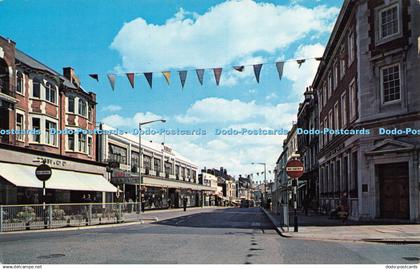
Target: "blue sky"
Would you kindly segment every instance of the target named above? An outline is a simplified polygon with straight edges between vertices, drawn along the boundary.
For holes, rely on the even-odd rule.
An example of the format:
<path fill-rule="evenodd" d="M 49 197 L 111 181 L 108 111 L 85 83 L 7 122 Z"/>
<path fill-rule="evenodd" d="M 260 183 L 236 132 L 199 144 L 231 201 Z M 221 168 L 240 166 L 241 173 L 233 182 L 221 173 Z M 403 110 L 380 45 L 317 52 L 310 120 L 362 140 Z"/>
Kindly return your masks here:
<path fill-rule="evenodd" d="M 234 174 L 254 173 L 262 169 L 250 165 L 251 162 L 266 162 L 272 167 L 281 151 L 283 136 L 248 137 L 240 136 L 214 136 L 214 128 L 289 128 L 294 118 L 305 87 L 310 85 L 317 66 L 317 61 L 307 61 L 300 69 L 295 62 L 286 63 L 283 78 L 280 82 L 275 67 L 271 64 L 263 66 L 259 85 L 255 80 L 251 67 L 240 73 L 233 71 L 230 66 L 238 64 L 273 63 L 278 60 L 321 56 L 341 5 L 343 1 L 256 1 L 246 0 L 225 2 L 221 1 L 124 0 L 118 1 L 80 0 L 59 1 L 47 0 L 0 0 L 0 35 L 10 38 L 16 42 L 18 48 L 60 72 L 64 66 L 72 66 L 81 79 L 83 88 L 97 93 L 97 120 L 121 128 L 134 128 L 137 121 L 162 117 L 168 120 L 164 128 L 194 129 L 199 128 L 206 129 L 209 135 L 197 137 L 166 136 L 164 141 L 202 167 L 225 167 Z M 144 76 L 136 75 L 136 88 L 132 90 L 125 76 L 117 76 L 116 89 L 112 91 L 106 78 L 107 73 L 160 71 L 172 70 L 171 85 L 167 85 L 163 77 L 158 73 L 154 74 L 153 89 L 149 88 Z M 198 67 L 224 67 L 220 86 L 216 87 L 212 70 L 206 70 L 203 87 L 199 85 L 195 72 L 190 71 L 183 90 L 176 71 Z M 99 84 L 88 77 L 88 73 L 99 73 L 100 79 Z M 153 141 L 162 142 L 163 137 L 150 137 Z"/>

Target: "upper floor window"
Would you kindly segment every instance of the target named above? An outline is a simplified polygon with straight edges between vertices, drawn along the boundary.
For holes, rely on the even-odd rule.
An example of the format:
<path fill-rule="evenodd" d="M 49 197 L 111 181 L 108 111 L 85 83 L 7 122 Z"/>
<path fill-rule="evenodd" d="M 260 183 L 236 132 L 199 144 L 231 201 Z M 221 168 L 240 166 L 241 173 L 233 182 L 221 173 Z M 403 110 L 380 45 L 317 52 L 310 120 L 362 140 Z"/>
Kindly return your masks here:
<path fill-rule="evenodd" d="M 325 82 L 324 82 L 322 94 L 323 94 L 323 98 L 322 102 L 323 100 L 322 106 L 326 106 L 325 105 L 327 101 L 327 93 L 328 95 L 327 91 L 328 91 L 327 87 L 327 83 Z"/>
<path fill-rule="evenodd" d="M 88 150 L 87 152 L 89 156 L 92 155 L 92 149 L 93 145 L 92 141 L 93 141 L 92 137 L 89 136 L 88 139 L 87 150 Z"/>
<path fill-rule="evenodd" d="M 22 133 L 21 133 L 24 129 L 24 115 L 20 113 L 16 113 L 16 129 L 18 132 L 16 136 L 16 139 L 20 141 L 23 141 L 24 139 L 24 137 Z"/>
<path fill-rule="evenodd" d="M 318 91 L 319 100 L 318 98 L 319 111 L 321 111 L 323 106 L 323 88 L 321 86 L 319 93 Z"/>
<path fill-rule="evenodd" d="M 23 75 L 19 70 L 17 73 L 16 90 L 17 93 L 23 94 L 24 84 L 23 79 Z"/>
<path fill-rule="evenodd" d="M 67 145 L 68 150 L 73 151 L 75 150 L 75 137 L 74 133 L 72 133 L 67 135 L 67 143 L 68 147 Z"/>
<path fill-rule="evenodd" d="M 57 95 L 56 94 L 56 90 L 55 86 L 48 82 L 47 82 L 45 86 L 45 96 L 46 100 L 52 103 L 56 104 L 56 99 Z"/>
<path fill-rule="evenodd" d="M 154 171 L 156 172 L 160 172 L 161 170 L 161 160 L 156 158 L 154 160 Z"/>
<path fill-rule="evenodd" d="M 334 106 L 334 125 L 335 129 L 339 129 L 340 128 L 340 124 L 339 119 L 340 118 L 339 107 L 338 102 L 336 102 Z"/>
<path fill-rule="evenodd" d="M 87 140 L 86 142 L 87 135 L 82 133 L 79 133 L 78 140 L 79 149 L 77 150 L 80 152 L 86 153 L 87 151 Z M 125 160 L 124 164 L 126 164 L 126 156 L 125 154 L 124 160 Z"/>
<path fill-rule="evenodd" d="M 338 63 L 336 62 L 334 63 L 333 74 L 333 89 L 336 89 L 338 84 L 338 76 L 339 70 Z"/>
<path fill-rule="evenodd" d="M 151 157 L 147 155 L 143 155 L 143 164 L 146 170 L 147 169 L 151 169 Z"/>
<path fill-rule="evenodd" d="M 328 76 L 328 98 L 330 98 L 332 94 L 333 80 L 333 78 L 331 72 L 330 72 Z"/>
<path fill-rule="evenodd" d="M 88 121 L 92 122 L 93 118 L 93 110 L 91 106 L 88 106 Z"/>
<path fill-rule="evenodd" d="M 346 97 L 346 93 L 343 93 L 341 97 L 341 114 L 342 126 L 345 127 L 346 127 L 347 123 L 347 110 Z"/>
<path fill-rule="evenodd" d="M 342 79 L 344 77 L 346 69 L 346 61 L 345 63 L 346 57 L 345 49 L 344 45 L 342 45 L 340 51 L 340 79 Z"/>
<path fill-rule="evenodd" d="M 350 119 L 353 120 L 356 116 L 357 104 L 357 100 L 356 85 L 355 81 L 352 81 L 350 85 L 349 92 L 349 101 L 350 115 Z"/>
<path fill-rule="evenodd" d="M 45 123 L 45 143 L 47 144 L 56 146 L 57 144 L 57 136 L 55 132 L 53 131 L 57 129 L 57 124 L 54 122 L 53 122 L 46 120 Z"/>
<path fill-rule="evenodd" d="M 379 33 L 380 39 L 383 39 L 391 37 L 395 35 L 399 34 L 400 30 L 399 29 L 399 8 L 398 4 L 394 4 L 394 5 L 385 8 L 379 11 Z"/>
<path fill-rule="evenodd" d="M 133 172 L 138 172 L 137 167 L 138 169 L 139 163 L 139 153 L 134 151 L 132 151 L 131 154 L 131 167 Z"/>
<path fill-rule="evenodd" d="M 121 164 L 127 164 L 127 149 L 122 147 L 116 146 L 118 145 L 109 144 L 108 148 L 109 152 L 109 158 L 111 161 L 115 161 Z M 79 151 L 81 151 L 86 152 L 83 150 L 81 150 L 80 141 L 80 136 L 79 138 Z M 84 140 L 86 144 L 86 135 L 84 135 Z M 146 157 L 145 155 L 145 159 L 146 161 Z"/>
<path fill-rule="evenodd" d="M 355 40 L 354 31 L 352 31 L 349 33 L 348 40 L 348 65 L 350 66 L 353 62 L 355 58 Z"/>
<path fill-rule="evenodd" d="M 400 71 L 400 65 L 398 64 L 397 64 L 381 68 L 381 87 L 382 93 L 383 103 L 389 102 L 396 101 L 400 100 L 401 96 L 400 92 L 401 88 Z"/>
<path fill-rule="evenodd" d="M 40 143 L 40 131 L 41 127 L 40 122 L 40 118 L 34 118 L 36 117 L 32 118 L 32 129 L 34 130 L 32 140 L 33 142 L 37 142 Z"/>
<path fill-rule="evenodd" d="M 73 96 L 69 96 L 67 97 L 68 101 L 68 112 L 74 113 L 75 111 L 75 97 Z"/>
<path fill-rule="evenodd" d="M 79 99 L 78 106 L 78 114 L 85 117 L 87 116 L 87 105 L 86 101 L 85 101 L 81 99 Z"/>
<path fill-rule="evenodd" d="M 40 98 L 41 96 L 41 80 L 39 78 L 35 78 L 33 79 L 32 92 L 32 97 L 36 98 Z"/>

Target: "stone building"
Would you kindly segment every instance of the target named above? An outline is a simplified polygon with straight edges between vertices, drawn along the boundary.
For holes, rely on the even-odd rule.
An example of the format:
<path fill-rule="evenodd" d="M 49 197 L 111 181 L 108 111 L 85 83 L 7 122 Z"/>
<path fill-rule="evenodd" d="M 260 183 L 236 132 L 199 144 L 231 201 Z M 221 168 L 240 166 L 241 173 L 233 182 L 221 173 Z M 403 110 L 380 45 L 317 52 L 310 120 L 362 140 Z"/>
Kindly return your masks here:
<path fill-rule="evenodd" d="M 349 193 L 348 202 L 351 218 L 363 220 L 382 219 L 402 220 L 416 222 L 420 222 L 419 187 L 419 136 L 405 133 L 379 134 L 380 128 L 393 129 L 420 129 L 420 76 L 419 38 L 420 34 L 420 2 L 416 0 L 377 0 L 373 1 L 345 0 L 328 43 L 312 86 L 318 95 L 320 128 L 356 130 L 362 130 L 360 134 L 339 135 L 328 133 L 320 136 L 319 168 L 320 180 L 319 190 L 321 205 L 327 210 L 337 205 L 344 193 Z M 368 135 L 365 130 L 371 130 Z"/>

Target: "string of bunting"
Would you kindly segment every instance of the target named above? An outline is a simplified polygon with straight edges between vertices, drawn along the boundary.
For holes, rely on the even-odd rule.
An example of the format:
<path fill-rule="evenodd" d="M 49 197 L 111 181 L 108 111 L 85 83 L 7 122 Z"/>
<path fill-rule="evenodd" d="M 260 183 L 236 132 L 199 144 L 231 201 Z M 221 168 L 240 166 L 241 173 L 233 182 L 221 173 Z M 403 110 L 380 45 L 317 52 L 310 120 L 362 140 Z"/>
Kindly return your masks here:
<path fill-rule="evenodd" d="M 278 74 L 280 80 L 282 79 L 284 67 L 285 63 L 290 62 L 296 62 L 299 68 L 308 60 L 322 61 L 322 57 L 315 57 L 313 58 L 307 58 L 294 60 L 290 60 L 280 61 L 273 63 L 264 63 L 245 65 L 233 66 L 232 68 L 238 72 L 243 72 L 246 67 L 250 67 L 252 66 L 255 78 L 258 84 L 260 81 L 260 76 L 263 65 L 271 64 L 275 64 Z M 217 86 L 219 86 L 220 80 L 222 73 L 223 69 L 221 66 L 216 68 L 186 69 L 177 71 L 180 81 L 182 88 L 184 88 L 187 77 L 188 71 L 195 71 L 198 81 L 202 86 L 203 84 L 204 75 L 206 69 L 212 69 L 215 80 Z M 123 73 L 127 78 L 130 84 L 133 89 L 135 88 L 135 76 L 143 74 L 151 89 L 152 89 L 153 85 L 153 73 L 161 73 L 169 86 L 171 79 L 171 71 L 160 71 L 158 72 L 133 72 Z M 108 73 L 107 76 L 109 82 L 112 90 L 115 90 L 117 76 L 122 74 L 112 73 Z M 89 74 L 90 77 L 98 82 L 100 78 L 98 73 Z"/>

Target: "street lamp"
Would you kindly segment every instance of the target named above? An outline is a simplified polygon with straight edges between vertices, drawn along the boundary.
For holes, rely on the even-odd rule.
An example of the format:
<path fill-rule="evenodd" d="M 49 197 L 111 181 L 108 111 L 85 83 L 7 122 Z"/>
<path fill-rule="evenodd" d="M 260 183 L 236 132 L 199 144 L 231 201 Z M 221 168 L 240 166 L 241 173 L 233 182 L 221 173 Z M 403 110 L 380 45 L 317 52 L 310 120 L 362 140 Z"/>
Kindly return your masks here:
<path fill-rule="evenodd" d="M 139 169 L 139 191 L 137 199 L 138 201 L 138 212 L 140 215 L 142 203 L 141 195 L 142 185 L 142 175 L 141 171 L 142 167 L 141 166 L 142 162 L 142 158 L 143 154 L 142 155 L 141 136 L 141 127 L 144 125 L 150 124 L 156 122 L 160 122 L 164 123 L 167 121 L 164 119 L 157 119 L 159 120 L 155 120 L 143 122 L 139 122 L 139 159 L 138 163 Z"/>
<path fill-rule="evenodd" d="M 265 206 L 265 204 L 264 198 L 265 196 L 265 199 L 267 199 L 267 195 L 266 182 L 266 163 L 264 162 L 256 163 L 252 162 L 251 164 L 253 165 L 257 164 L 262 165 L 264 165 L 264 195 L 263 199 L 264 203 Z"/>

